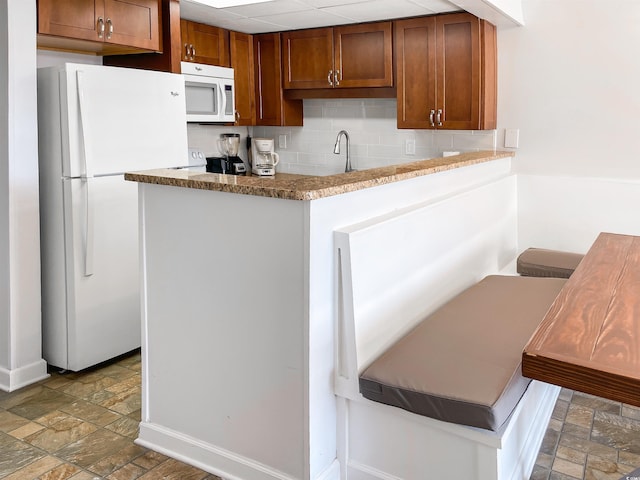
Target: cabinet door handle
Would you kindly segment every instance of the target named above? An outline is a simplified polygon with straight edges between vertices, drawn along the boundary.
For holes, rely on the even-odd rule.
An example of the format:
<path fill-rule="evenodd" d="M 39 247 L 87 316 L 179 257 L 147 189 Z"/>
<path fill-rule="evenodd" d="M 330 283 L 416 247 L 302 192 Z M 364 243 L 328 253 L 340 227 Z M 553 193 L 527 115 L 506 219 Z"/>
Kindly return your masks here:
<path fill-rule="evenodd" d="M 110 40 L 114 32 L 113 24 L 111 19 L 109 18 L 108 17 L 106 22 L 108 26 L 107 37 L 105 37 L 109 40 Z"/>
<path fill-rule="evenodd" d="M 334 84 L 335 86 L 339 86 L 341 77 L 340 70 L 336 70 L 334 73 Z"/>
<path fill-rule="evenodd" d="M 431 126 L 434 127 L 435 127 L 434 117 L 435 115 L 435 110 L 433 109 L 431 109 L 429 115 L 429 121 Z"/>
<path fill-rule="evenodd" d="M 103 38 L 105 30 L 105 26 L 104 19 L 101 17 L 99 17 L 97 21 L 98 38 Z"/>
<path fill-rule="evenodd" d="M 186 43 L 184 44 L 185 52 L 185 59 L 188 60 L 190 55 L 190 49 L 188 44 Z"/>
<path fill-rule="evenodd" d="M 196 55 L 196 50 L 193 44 L 190 44 L 191 56 L 191 60 L 194 60 L 194 58 Z"/>
<path fill-rule="evenodd" d="M 333 86 L 333 70 L 330 70 L 328 74 L 328 75 L 327 79 L 330 86 Z"/>
<path fill-rule="evenodd" d="M 442 126 L 442 120 L 443 110 L 438 108 L 436 116 L 436 120 L 437 126 Z"/>

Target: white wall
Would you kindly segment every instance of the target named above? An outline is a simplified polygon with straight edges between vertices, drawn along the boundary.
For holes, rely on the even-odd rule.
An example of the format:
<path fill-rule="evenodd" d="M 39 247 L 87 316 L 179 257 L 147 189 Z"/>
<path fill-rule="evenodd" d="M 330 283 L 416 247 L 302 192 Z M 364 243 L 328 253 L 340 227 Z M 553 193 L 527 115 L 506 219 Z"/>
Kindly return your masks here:
<path fill-rule="evenodd" d="M 638 131 L 640 116 L 640 58 L 637 51 L 640 44 L 640 3 L 636 0 L 620 0 L 613 2 L 598 0 L 523 0 L 526 27 L 502 29 L 498 34 L 499 74 L 499 98 L 498 121 L 501 128 L 520 128 L 520 144 L 516 164 L 517 172 L 623 178 L 640 178 L 640 138 Z"/>
<path fill-rule="evenodd" d="M 520 145 L 514 161 L 514 167 L 520 178 L 519 244 L 521 248 L 536 245 L 584 252 L 600 231 L 609 230 L 619 233 L 640 234 L 640 217 L 636 208 L 640 201 L 640 60 L 637 50 L 640 45 L 640 2 L 633 0 L 606 2 L 599 0 L 522 0 L 526 27 L 500 29 L 498 36 L 499 71 L 498 147 L 502 146 L 504 128 L 520 128 Z"/>
<path fill-rule="evenodd" d="M 46 377 L 46 364 L 41 357 L 41 341 L 39 226 L 36 103 L 36 49 L 35 33 L 36 3 L 19 0 L 3 0 L 0 4 L 0 93 L 0 144 L 2 148 L 0 155 L 0 245 L 0 354 L 0 389 L 10 391 Z"/>

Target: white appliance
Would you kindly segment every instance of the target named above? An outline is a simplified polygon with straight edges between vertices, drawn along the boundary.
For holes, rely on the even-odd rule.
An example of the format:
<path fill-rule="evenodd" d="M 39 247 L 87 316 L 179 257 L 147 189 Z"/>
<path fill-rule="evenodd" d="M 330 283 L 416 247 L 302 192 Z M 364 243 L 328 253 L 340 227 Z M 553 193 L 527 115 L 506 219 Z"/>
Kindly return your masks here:
<path fill-rule="evenodd" d="M 261 176 L 272 176 L 276 174 L 275 167 L 279 162 L 279 155 L 274 152 L 274 140 L 266 138 L 253 138 L 252 140 L 251 153 L 252 173 Z"/>
<path fill-rule="evenodd" d="M 38 70 L 38 107 L 43 327 L 43 355 L 49 364 L 65 369 L 77 371 L 138 348 L 141 338 L 137 184 L 123 180 L 123 172 L 168 167 L 182 167 L 188 165 L 184 81 L 182 75 L 94 65 L 67 64 Z"/>
<path fill-rule="evenodd" d="M 232 68 L 186 62 L 181 62 L 181 71 L 184 78 L 186 94 L 187 121 L 201 123 L 222 123 L 235 122 L 235 105 L 234 72 Z"/>

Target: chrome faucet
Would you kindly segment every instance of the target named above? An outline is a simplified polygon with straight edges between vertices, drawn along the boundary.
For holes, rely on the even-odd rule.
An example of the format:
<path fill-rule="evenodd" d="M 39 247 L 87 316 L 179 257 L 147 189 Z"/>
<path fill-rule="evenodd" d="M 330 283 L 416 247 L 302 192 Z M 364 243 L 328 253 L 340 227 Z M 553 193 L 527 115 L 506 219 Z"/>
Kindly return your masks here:
<path fill-rule="evenodd" d="M 347 131 L 342 130 L 337 134 L 336 142 L 334 148 L 334 154 L 340 154 L 340 141 L 343 135 L 346 139 L 346 157 L 345 172 L 356 171 L 351 167 L 349 150 L 350 146 L 350 140 Z"/>

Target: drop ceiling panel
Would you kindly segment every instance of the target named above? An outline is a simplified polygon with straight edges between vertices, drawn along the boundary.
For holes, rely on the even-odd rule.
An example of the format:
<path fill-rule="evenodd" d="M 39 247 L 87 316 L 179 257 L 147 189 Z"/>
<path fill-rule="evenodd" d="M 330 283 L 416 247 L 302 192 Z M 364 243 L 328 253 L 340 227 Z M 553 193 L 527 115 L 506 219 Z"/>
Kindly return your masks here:
<path fill-rule="evenodd" d="M 261 3 L 222 8 L 215 8 L 198 4 L 196 0 L 181 0 L 181 18 L 247 33 L 261 33 L 355 23 L 455 11 L 461 9 L 447 0 L 273 0 Z"/>

